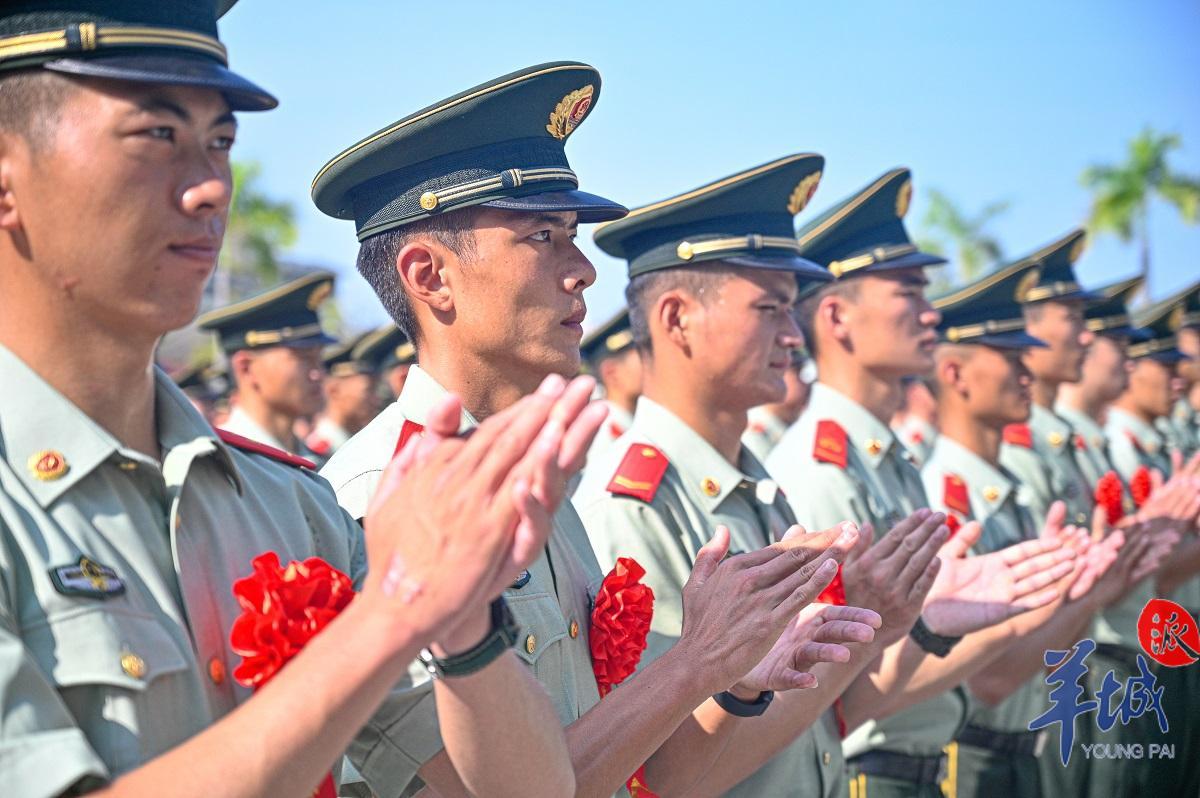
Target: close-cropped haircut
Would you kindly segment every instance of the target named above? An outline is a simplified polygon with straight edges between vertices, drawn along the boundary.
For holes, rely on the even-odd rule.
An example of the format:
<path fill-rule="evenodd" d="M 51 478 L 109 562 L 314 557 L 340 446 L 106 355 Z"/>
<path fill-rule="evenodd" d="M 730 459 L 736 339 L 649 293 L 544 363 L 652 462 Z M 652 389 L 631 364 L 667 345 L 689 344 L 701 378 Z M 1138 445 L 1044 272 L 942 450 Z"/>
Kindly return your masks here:
<path fill-rule="evenodd" d="M 31 69 L 16 72 L 0 77 L 0 132 L 21 137 L 34 152 L 42 151 L 51 140 L 61 115 L 61 107 L 64 100 L 75 87 L 69 78 L 41 69 Z"/>
<path fill-rule="evenodd" d="M 636 276 L 629 281 L 625 292 L 630 318 L 630 330 L 635 345 L 641 353 L 648 355 L 652 353 L 649 325 L 649 315 L 657 299 L 667 292 L 674 290 L 684 291 L 706 305 L 716 298 L 719 288 L 733 273 L 733 269 L 720 262 L 706 265 L 671 268 L 653 271 Z"/>
<path fill-rule="evenodd" d="M 479 208 L 468 207 L 413 222 L 372 236 L 361 243 L 356 264 L 357 270 L 370 285 L 393 320 L 415 345 L 419 336 L 411 302 L 405 292 L 397 268 L 396 259 L 405 245 L 419 239 L 432 239 L 448 249 L 463 261 L 473 259 L 476 255 L 475 224 L 479 214 Z"/>
<path fill-rule="evenodd" d="M 796 310 L 796 321 L 804 337 L 806 347 L 811 357 L 816 358 L 818 354 L 818 343 L 815 333 L 815 316 L 821 301 L 828 296 L 836 296 L 855 302 L 859 296 L 859 282 L 853 279 L 830 282 L 818 288 L 802 298 Z"/>

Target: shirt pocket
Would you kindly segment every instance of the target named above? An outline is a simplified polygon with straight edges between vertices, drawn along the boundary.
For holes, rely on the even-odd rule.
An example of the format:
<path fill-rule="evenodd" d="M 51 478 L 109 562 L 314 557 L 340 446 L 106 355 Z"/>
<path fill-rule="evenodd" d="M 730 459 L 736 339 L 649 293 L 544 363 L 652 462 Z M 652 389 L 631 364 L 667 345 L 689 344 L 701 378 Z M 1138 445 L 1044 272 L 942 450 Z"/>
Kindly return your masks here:
<path fill-rule="evenodd" d="M 535 677 L 544 687 L 561 718 L 573 719 L 576 714 L 576 686 L 568 665 L 564 641 L 569 639 L 568 623 L 556 597 L 548 592 L 527 594 L 510 590 L 504 594 L 518 627 L 514 650 L 518 657 L 530 667 Z M 587 628 L 580 622 L 580 631 Z"/>
<path fill-rule="evenodd" d="M 89 741 L 115 776 L 174 746 L 203 728 L 209 721 L 207 707 L 184 654 L 163 623 L 151 617 L 107 608 L 89 608 L 53 616 L 45 623 L 22 631 L 26 646 L 53 685 Z"/>

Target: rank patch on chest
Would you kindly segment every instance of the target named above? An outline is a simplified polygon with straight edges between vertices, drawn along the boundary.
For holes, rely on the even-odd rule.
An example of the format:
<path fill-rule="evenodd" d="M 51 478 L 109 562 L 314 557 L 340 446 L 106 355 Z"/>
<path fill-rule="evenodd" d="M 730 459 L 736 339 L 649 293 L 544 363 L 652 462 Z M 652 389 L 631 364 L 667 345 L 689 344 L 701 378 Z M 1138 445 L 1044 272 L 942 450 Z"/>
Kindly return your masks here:
<path fill-rule="evenodd" d="M 122 595 L 125 591 L 125 583 L 112 568 L 100 564 L 83 555 L 77 564 L 57 567 L 50 570 L 50 576 L 56 590 L 64 595 L 105 599 Z"/>

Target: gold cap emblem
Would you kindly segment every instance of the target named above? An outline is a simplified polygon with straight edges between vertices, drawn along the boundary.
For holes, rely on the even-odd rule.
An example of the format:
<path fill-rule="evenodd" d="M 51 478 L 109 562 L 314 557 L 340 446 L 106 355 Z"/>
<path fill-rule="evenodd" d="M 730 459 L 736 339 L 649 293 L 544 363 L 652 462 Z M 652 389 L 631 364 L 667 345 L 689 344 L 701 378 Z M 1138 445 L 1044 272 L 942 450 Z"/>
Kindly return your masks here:
<path fill-rule="evenodd" d="M 1024 302 L 1026 297 L 1029 293 L 1037 284 L 1040 279 L 1041 273 L 1040 268 L 1034 267 L 1020 279 L 1014 294 L 1015 299 L 1019 302 Z"/>
<path fill-rule="evenodd" d="M 897 218 L 902 218 L 907 214 L 911 201 L 913 188 L 911 179 L 908 179 L 901 185 L 897 195 L 895 209 Z"/>
<path fill-rule="evenodd" d="M 419 200 L 421 207 L 427 211 L 431 211 L 437 208 L 439 203 L 439 200 L 435 192 L 427 191 L 422 194 Z"/>
<path fill-rule="evenodd" d="M 679 258 L 686 261 L 691 260 L 694 255 L 694 252 L 692 246 L 689 242 L 685 241 L 680 243 L 677 247 L 676 253 Z"/>
<path fill-rule="evenodd" d="M 321 283 L 314 288 L 309 297 L 306 303 L 308 309 L 314 311 L 329 297 L 333 290 L 331 282 L 327 281 Z"/>
<path fill-rule="evenodd" d="M 716 481 L 710 478 L 704 478 L 701 483 L 701 487 L 706 496 L 711 497 L 717 496 L 720 492 L 720 486 Z"/>
<path fill-rule="evenodd" d="M 42 450 L 35 453 L 28 459 L 27 466 L 36 478 L 42 481 L 53 481 L 65 475 L 69 469 L 69 465 L 62 453 L 54 450 Z"/>
<path fill-rule="evenodd" d="M 572 92 L 565 96 L 551 113 L 546 129 L 554 138 L 564 141 L 582 121 L 590 109 L 594 90 L 591 84 Z"/>
<path fill-rule="evenodd" d="M 792 215 L 796 215 L 806 207 L 817 189 L 822 173 L 818 171 L 803 178 L 794 189 L 788 201 L 787 208 Z"/>

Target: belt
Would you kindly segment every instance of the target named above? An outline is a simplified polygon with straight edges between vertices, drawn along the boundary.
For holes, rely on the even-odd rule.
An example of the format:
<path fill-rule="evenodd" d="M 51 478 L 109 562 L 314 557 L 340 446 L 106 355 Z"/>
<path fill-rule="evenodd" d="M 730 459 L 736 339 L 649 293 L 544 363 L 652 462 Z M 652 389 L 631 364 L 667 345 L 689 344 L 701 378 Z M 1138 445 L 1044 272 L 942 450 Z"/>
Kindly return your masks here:
<path fill-rule="evenodd" d="M 1003 732 L 969 724 L 961 730 L 956 739 L 960 743 L 1008 755 L 1040 756 L 1047 738 L 1045 731 Z"/>
<path fill-rule="evenodd" d="M 875 750 L 857 756 L 847 761 L 864 774 L 904 781 L 916 784 L 937 784 L 945 778 L 946 755 L 924 756 L 910 755 L 882 750 Z"/>
<path fill-rule="evenodd" d="M 1138 654 L 1135 650 L 1121 645 L 1105 643 L 1098 643 L 1095 650 L 1096 654 L 1117 662 L 1124 666 L 1129 670 L 1136 673 L 1139 669 L 1138 660 Z"/>

